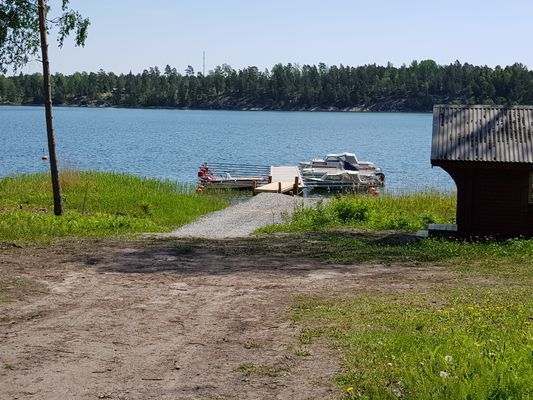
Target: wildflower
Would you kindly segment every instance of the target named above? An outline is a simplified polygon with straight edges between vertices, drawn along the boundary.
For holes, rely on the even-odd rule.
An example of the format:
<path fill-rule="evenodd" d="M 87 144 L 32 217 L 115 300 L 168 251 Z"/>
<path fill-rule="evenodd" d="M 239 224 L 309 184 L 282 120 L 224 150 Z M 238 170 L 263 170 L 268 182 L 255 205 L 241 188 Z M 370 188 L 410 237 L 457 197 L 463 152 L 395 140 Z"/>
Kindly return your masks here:
<path fill-rule="evenodd" d="M 440 377 L 443 378 L 447 378 L 449 375 L 449 373 L 445 371 L 440 371 L 439 374 Z"/>
<path fill-rule="evenodd" d="M 351 387 L 347 387 L 346 390 L 348 392 L 352 392 L 353 391 L 353 387 L 349 386 Z"/>
<path fill-rule="evenodd" d="M 387 366 L 392 367 L 393 365 L 393 364 L 389 362 L 388 364 L 387 362 Z"/>
<path fill-rule="evenodd" d="M 451 362 L 453 359 L 454 358 L 450 355 L 446 355 L 444 358 L 446 362 Z"/>

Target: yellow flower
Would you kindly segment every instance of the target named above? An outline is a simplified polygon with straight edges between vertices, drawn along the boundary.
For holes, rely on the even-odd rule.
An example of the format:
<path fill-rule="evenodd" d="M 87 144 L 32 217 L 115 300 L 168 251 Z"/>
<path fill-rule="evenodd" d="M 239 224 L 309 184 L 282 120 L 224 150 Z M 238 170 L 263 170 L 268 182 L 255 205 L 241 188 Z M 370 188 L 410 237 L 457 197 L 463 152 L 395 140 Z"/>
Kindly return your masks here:
<path fill-rule="evenodd" d="M 353 387 L 349 386 L 351 387 L 347 387 L 346 390 L 348 392 L 352 392 L 353 391 Z"/>

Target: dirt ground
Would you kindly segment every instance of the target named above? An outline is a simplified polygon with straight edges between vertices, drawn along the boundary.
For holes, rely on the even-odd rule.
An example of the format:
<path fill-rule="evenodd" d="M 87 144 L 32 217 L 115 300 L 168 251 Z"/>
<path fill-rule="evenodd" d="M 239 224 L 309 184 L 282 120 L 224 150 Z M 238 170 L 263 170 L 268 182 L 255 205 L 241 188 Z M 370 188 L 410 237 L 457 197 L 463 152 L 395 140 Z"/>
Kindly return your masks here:
<path fill-rule="evenodd" d="M 0 303 L 0 399 L 334 399 L 341 395 L 332 378 L 340 369 L 336 350 L 317 344 L 303 348 L 298 339 L 300 327 L 289 321 L 290 312 L 296 296 L 308 294 L 355 293 L 368 290 L 420 290 L 447 277 L 445 269 L 406 265 L 332 265 L 315 260 L 292 257 L 232 254 L 222 250 L 226 246 L 235 246 L 236 241 L 221 241 L 209 246 L 188 246 L 184 239 L 141 239 L 129 241 L 73 240 L 46 245 L 17 246 L 0 244 L 0 273 L 12 301 Z"/>

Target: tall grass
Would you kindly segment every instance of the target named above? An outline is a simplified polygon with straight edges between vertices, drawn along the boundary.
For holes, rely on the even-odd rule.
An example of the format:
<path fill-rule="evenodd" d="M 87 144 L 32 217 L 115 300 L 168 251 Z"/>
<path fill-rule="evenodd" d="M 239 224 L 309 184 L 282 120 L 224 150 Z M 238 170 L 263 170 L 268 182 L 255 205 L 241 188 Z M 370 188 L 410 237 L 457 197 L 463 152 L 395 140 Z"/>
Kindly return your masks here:
<path fill-rule="evenodd" d="M 228 204 L 228 200 L 219 196 L 201 195 L 195 194 L 193 186 L 115 173 L 87 172 L 69 170 L 61 172 L 60 178 L 62 184 L 65 215 L 59 218 L 53 215 L 53 202 L 49 174 L 34 174 L 3 178 L 0 182 L 0 240 L 30 240 L 61 236 L 78 236 L 89 237 L 114 235 L 122 233 L 167 231 L 191 221 L 206 213 L 223 208 Z"/>
<path fill-rule="evenodd" d="M 260 232 L 293 231 L 314 231 L 332 228 L 353 227 L 383 230 L 394 229 L 413 231 L 427 227 L 427 223 L 452 223 L 455 219 L 455 195 L 450 193 L 443 193 L 436 191 L 424 191 L 413 193 L 386 194 L 379 197 L 357 194 L 337 197 L 326 203 L 320 202 L 313 208 L 298 208 L 291 218 L 287 218 L 283 224 L 266 227 Z"/>

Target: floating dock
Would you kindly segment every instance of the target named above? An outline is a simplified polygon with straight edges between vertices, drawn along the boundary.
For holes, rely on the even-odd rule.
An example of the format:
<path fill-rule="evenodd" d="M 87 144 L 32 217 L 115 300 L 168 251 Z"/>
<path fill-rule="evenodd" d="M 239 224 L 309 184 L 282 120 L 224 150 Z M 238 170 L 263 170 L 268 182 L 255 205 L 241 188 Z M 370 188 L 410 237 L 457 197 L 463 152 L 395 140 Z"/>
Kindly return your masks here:
<path fill-rule="evenodd" d="M 259 186 L 255 185 L 253 189 L 254 193 L 288 193 L 292 192 L 293 195 L 298 195 L 303 188 L 303 181 L 298 167 L 294 166 L 271 166 L 270 169 L 269 181 L 267 184 Z"/>

